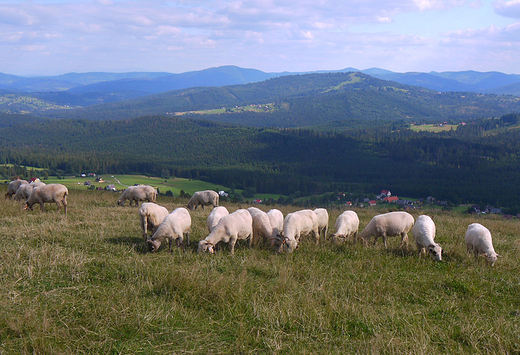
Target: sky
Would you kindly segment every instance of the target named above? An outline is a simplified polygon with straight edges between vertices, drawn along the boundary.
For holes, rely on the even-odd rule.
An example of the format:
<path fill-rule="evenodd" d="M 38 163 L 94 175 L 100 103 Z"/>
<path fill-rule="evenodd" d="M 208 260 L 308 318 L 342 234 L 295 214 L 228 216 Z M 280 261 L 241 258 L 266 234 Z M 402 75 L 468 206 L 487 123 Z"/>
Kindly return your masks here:
<path fill-rule="evenodd" d="M 520 0 L 239 0 L 157 0 L 0 0 L 0 73 L 19 75 L 57 75 L 72 72 L 133 72 L 138 71 L 180 73 L 227 65 L 258 69 L 267 72 L 337 70 L 351 67 L 362 70 L 374 67 L 399 72 L 461 71 L 465 70 L 490 71 L 520 74 Z"/>

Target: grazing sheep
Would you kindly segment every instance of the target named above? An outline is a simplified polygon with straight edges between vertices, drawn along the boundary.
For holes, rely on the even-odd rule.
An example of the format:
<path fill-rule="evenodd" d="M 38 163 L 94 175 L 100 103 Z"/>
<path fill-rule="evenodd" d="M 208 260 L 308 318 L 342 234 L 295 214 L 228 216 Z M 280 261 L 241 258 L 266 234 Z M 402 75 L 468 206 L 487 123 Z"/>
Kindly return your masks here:
<path fill-rule="evenodd" d="M 374 216 L 359 236 L 359 238 L 363 240 L 365 244 L 367 244 L 371 236 L 375 236 L 374 243 L 375 246 L 378 238 L 382 237 L 385 248 L 387 247 L 386 240 L 387 237 L 396 236 L 401 236 L 401 242 L 400 247 L 408 243 L 408 238 L 407 234 L 414 224 L 414 219 L 412 215 L 406 212 L 399 211 L 395 212 L 391 212 Z"/>
<path fill-rule="evenodd" d="M 428 252 L 437 260 L 442 260 L 442 249 L 440 245 L 434 242 L 435 235 L 436 231 L 436 227 L 434 222 L 430 216 L 424 215 L 420 215 L 417 219 L 412 229 L 412 232 L 420 257 L 424 250 Z"/>
<path fill-rule="evenodd" d="M 34 188 L 36 188 L 40 186 L 46 185 L 45 183 L 41 182 L 31 182 L 33 183 L 24 184 L 20 185 L 20 186 L 17 190 L 13 198 L 18 201 L 25 200 L 27 200 Z"/>
<path fill-rule="evenodd" d="M 274 231 L 271 224 L 269 217 L 267 213 L 255 207 L 249 207 L 248 210 L 252 217 L 253 221 L 253 238 L 252 243 L 257 244 L 260 240 L 264 243 L 269 243 L 269 245 L 273 245 L 277 235 Z"/>
<path fill-rule="evenodd" d="M 221 218 L 229 214 L 228 210 L 223 206 L 216 206 L 209 215 L 207 219 L 207 227 L 210 234 L 216 225 L 217 225 Z"/>
<path fill-rule="evenodd" d="M 207 237 L 199 242 L 198 248 L 198 252 L 205 252 L 214 253 L 216 245 L 220 242 L 229 243 L 231 254 L 234 254 L 234 248 L 237 240 L 242 239 L 249 239 L 249 244 L 251 247 L 252 235 L 252 223 L 253 223 L 251 215 L 246 209 L 240 209 L 226 216 L 222 217 L 217 225 Z"/>
<path fill-rule="evenodd" d="M 203 210 L 205 205 L 213 205 L 213 207 L 219 206 L 219 196 L 217 192 L 210 190 L 205 190 L 203 191 L 199 191 L 195 192 L 188 202 L 187 208 L 191 210 L 195 210 L 201 204 Z"/>
<path fill-rule="evenodd" d="M 57 206 L 57 212 L 59 212 L 62 205 L 64 206 L 64 211 L 67 215 L 67 202 L 68 188 L 61 184 L 49 184 L 47 185 L 41 186 L 34 189 L 28 198 L 24 205 L 26 210 L 32 210 L 33 205 L 37 203 L 40 204 L 41 211 L 44 212 L 44 203 L 51 202 L 55 202 Z"/>
<path fill-rule="evenodd" d="M 152 231 L 152 235 L 155 232 L 164 219 L 169 213 L 167 209 L 164 207 L 152 202 L 144 202 L 141 206 L 138 212 L 141 227 L 144 240 L 146 242 L 148 238 L 148 230 Z"/>
<path fill-rule="evenodd" d="M 283 233 L 284 219 L 283 213 L 280 210 L 276 209 L 272 209 L 266 213 L 269 219 L 271 226 L 273 230 L 273 235 L 281 235 L 279 234 Z"/>
<path fill-rule="evenodd" d="M 466 246 L 469 253 L 473 252 L 476 259 L 480 255 L 484 256 L 491 264 L 492 267 L 500 255 L 495 252 L 492 242 L 491 232 L 485 227 L 478 223 L 473 223 L 468 226 L 467 231 L 465 237 Z"/>
<path fill-rule="evenodd" d="M 357 213 L 353 211 L 348 210 L 343 212 L 337 219 L 335 223 L 335 233 L 331 235 L 331 239 L 334 243 L 338 244 L 343 243 L 352 237 L 352 241 L 355 242 L 358 231 L 359 225 L 359 219 Z"/>
<path fill-rule="evenodd" d="M 18 180 L 16 180 L 11 181 L 8 185 L 7 192 L 5 195 L 5 197 L 9 199 L 13 197 L 17 191 L 20 186 L 24 184 L 28 184 L 29 183 L 25 180 L 16 179 Z"/>
<path fill-rule="evenodd" d="M 130 206 L 132 206 L 132 202 L 135 201 L 135 206 L 138 207 L 139 205 L 139 201 L 143 201 L 145 200 L 149 202 L 156 202 L 156 196 L 157 192 L 153 187 L 146 185 L 141 185 L 139 186 L 131 186 L 124 190 L 124 191 L 120 197 L 117 202 L 118 205 L 123 206 L 125 205 L 126 200 L 130 200 Z"/>
<path fill-rule="evenodd" d="M 287 252 L 291 252 L 298 248 L 298 244 L 301 237 L 308 235 L 313 235 L 317 245 L 319 242 L 318 217 L 314 211 L 306 209 L 308 210 L 301 210 L 287 215 L 284 222 L 283 235 L 283 240 L 281 243 L 281 249 Z"/>
<path fill-rule="evenodd" d="M 324 208 L 316 208 L 314 211 L 316 214 L 318 218 L 318 226 L 320 237 L 323 236 L 324 240 L 326 237 L 328 229 L 329 217 L 327 210 Z"/>
<path fill-rule="evenodd" d="M 175 239 L 178 245 L 182 245 L 184 249 L 184 236 L 185 234 L 187 243 L 189 246 L 189 234 L 191 227 L 191 217 L 189 212 L 184 206 L 176 209 L 166 216 L 155 232 L 147 241 L 149 248 L 152 252 L 157 252 L 165 238 L 168 240 L 170 254 L 172 251 L 172 244 Z"/>

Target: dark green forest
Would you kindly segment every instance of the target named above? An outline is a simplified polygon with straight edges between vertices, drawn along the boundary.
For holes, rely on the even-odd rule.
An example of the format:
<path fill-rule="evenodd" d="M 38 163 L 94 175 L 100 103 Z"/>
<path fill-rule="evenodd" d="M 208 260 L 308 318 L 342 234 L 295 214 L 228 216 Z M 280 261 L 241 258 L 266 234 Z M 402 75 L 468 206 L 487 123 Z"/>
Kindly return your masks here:
<path fill-rule="evenodd" d="M 479 119 L 453 130 L 439 133 L 417 132 L 408 129 L 405 122 L 381 121 L 376 124 L 352 121 L 351 129 L 340 132 L 292 128 L 274 129 L 241 127 L 202 120 L 152 116 L 116 121 L 59 120 L 25 123 L 16 126 L 0 125 L 0 163 L 27 165 L 47 169 L 49 174 L 77 174 L 83 172 L 112 173 L 139 173 L 157 176 L 175 176 L 201 179 L 240 189 L 253 189 L 258 192 L 307 195 L 338 191 L 358 193 L 377 193 L 384 188 L 399 196 L 416 197 L 432 196 L 455 204 L 464 203 L 488 204 L 505 207 L 510 214 L 520 211 L 520 132 L 520 114 L 508 114 L 496 119 Z"/>

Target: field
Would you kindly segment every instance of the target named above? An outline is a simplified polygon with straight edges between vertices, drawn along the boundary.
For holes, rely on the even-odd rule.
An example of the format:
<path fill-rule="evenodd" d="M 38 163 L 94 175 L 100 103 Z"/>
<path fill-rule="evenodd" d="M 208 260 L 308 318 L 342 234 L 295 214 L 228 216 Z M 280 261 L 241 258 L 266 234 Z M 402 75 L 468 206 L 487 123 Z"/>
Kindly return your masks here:
<path fill-rule="evenodd" d="M 387 250 L 379 240 L 376 246 L 364 247 L 358 243 L 334 246 L 324 241 L 319 246 L 306 239 L 292 255 L 278 255 L 266 249 L 248 249 L 245 243 L 238 244 L 234 257 L 225 246 L 214 255 L 198 255 L 196 243 L 207 235 L 205 220 L 211 209 L 192 211 L 191 244 L 186 251 L 176 250 L 170 255 L 164 247 L 156 254 L 147 253 L 141 234 L 135 207 L 116 207 L 113 192 L 70 190 L 68 215 L 56 214 L 56 206 L 48 205 L 45 211 L 24 212 L 18 202 L 5 200 L 0 201 L 0 231 L 4 239 L 0 249 L 0 354 L 175 354 L 179 353 L 210 354 L 250 353 L 290 354 L 516 354 L 520 353 L 520 286 L 518 220 L 504 220 L 494 216 L 479 217 L 452 212 L 432 211 L 437 227 L 437 240 L 445 250 L 443 262 L 435 262 L 428 257 L 418 258 L 412 237 L 407 250 L 398 249 L 399 240 L 390 238 Z M 477 220 L 492 231 L 496 250 L 502 256 L 492 268 L 482 260 L 475 261 L 466 254 L 463 238 L 467 225 Z M 170 210 L 185 204 L 186 200 L 161 196 L 158 202 Z M 362 229 L 374 214 L 374 210 L 358 210 Z M 341 210 L 330 210 L 330 232 Z M 295 207 L 278 207 L 286 214 Z M 239 206 L 226 204 L 233 212 Z"/>
<path fill-rule="evenodd" d="M 149 185 L 159 189 L 163 194 L 171 190 L 174 196 L 178 196 L 181 190 L 191 194 L 197 191 L 208 189 L 217 190 L 229 190 L 223 186 L 214 184 L 199 180 L 180 178 L 172 178 L 166 179 L 155 177 L 150 177 L 142 175 L 100 175 L 105 182 L 99 183 L 95 181 L 96 177 L 66 177 L 62 179 L 58 179 L 52 176 L 45 180 L 46 183 L 59 183 L 63 184 L 69 188 L 78 189 L 87 189 L 83 182 L 89 181 L 97 187 L 104 187 L 110 184 L 114 184 L 117 190 L 122 191 L 128 186 L 139 184 Z"/>
<path fill-rule="evenodd" d="M 442 124 L 444 125 L 434 124 L 426 124 L 424 125 L 411 125 L 410 128 L 413 131 L 424 131 L 436 133 L 444 131 L 456 130 L 458 126 L 459 125 Z"/>

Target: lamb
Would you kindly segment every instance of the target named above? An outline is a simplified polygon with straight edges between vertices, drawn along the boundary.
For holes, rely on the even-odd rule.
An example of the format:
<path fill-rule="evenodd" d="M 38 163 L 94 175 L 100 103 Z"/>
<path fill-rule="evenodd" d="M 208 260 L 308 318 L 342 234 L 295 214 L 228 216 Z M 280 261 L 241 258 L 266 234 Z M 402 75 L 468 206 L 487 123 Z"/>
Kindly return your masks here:
<path fill-rule="evenodd" d="M 229 213 L 226 207 L 222 206 L 217 206 L 219 207 L 215 207 L 209 215 L 207 219 L 207 227 L 210 234 L 214 228 L 218 223 L 222 217 L 223 217 L 230 214 Z"/>
<path fill-rule="evenodd" d="M 46 185 L 45 183 L 41 182 L 31 182 L 33 183 L 24 184 L 20 185 L 20 186 L 17 190 L 14 196 L 14 200 L 20 201 L 21 200 L 27 200 L 34 188 L 36 188 L 40 186 Z"/>
<path fill-rule="evenodd" d="M 222 217 L 217 225 L 207 237 L 199 242 L 198 248 L 198 252 L 205 252 L 214 253 L 216 245 L 220 242 L 229 243 L 231 254 L 234 254 L 234 249 L 237 239 L 249 239 L 249 244 L 251 247 L 252 235 L 253 231 L 252 226 L 253 221 L 250 213 L 244 209 L 238 209 L 238 210 L 226 216 Z"/>
<path fill-rule="evenodd" d="M 442 260 L 442 249 L 440 245 L 434 242 L 435 235 L 436 231 L 436 227 L 434 222 L 430 216 L 424 215 L 420 215 L 417 219 L 415 224 L 412 229 L 412 232 L 420 257 L 424 250 L 425 250 L 431 254 L 438 261 Z"/>
<path fill-rule="evenodd" d="M 169 213 L 168 210 L 164 207 L 152 202 L 144 202 L 141 206 L 138 212 L 141 227 L 144 240 L 146 242 L 148 238 L 148 230 L 151 230 L 153 235 L 157 229 L 164 219 Z"/>
<path fill-rule="evenodd" d="M 338 244 L 343 243 L 350 238 L 355 242 L 358 231 L 359 225 L 359 219 L 357 213 L 353 211 L 347 210 L 342 213 L 337 219 L 335 223 L 335 233 L 331 235 L 331 239 L 334 243 Z"/>
<path fill-rule="evenodd" d="M 34 189 L 28 198 L 24 205 L 26 210 L 32 210 L 33 205 L 37 203 L 40 204 L 41 211 L 44 212 L 44 203 L 51 202 L 55 202 L 57 206 L 57 213 L 59 212 L 62 205 L 64 206 L 64 211 L 67 215 L 67 200 L 68 191 L 67 187 L 61 184 L 49 184 L 47 185 L 41 186 Z"/>
<path fill-rule="evenodd" d="M 466 246 L 469 253 L 473 252 L 476 259 L 480 255 L 484 256 L 491 264 L 492 267 L 500 255 L 495 252 L 492 242 L 491 232 L 485 227 L 478 223 L 473 223 L 468 226 L 467 231 L 465 237 Z"/>
<path fill-rule="evenodd" d="M 156 202 L 156 196 L 157 192 L 153 187 L 146 185 L 141 185 L 139 186 L 131 186 L 124 190 L 124 191 L 117 202 L 118 205 L 123 206 L 125 205 L 126 200 L 130 200 L 130 205 L 131 207 L 134 200 L 137 208 L 139 205 L 139 201 L 143 201 L 145 200 L 149 202 Z"/>
<path fill-rule="evenodd" d="M 5 197 L 9 199 L 13 197 L 17 191 L 20 186 L 24 184 L 28 184 L 29 183 L 25 180 L 16 179 L 18 180 L 16 180 L 11 181 L 8 185 L 7 192 L 5 195 Z"/>
<path fill-rule="evenodd" d="M 316 208 L 314 211 L 318 217 L 318 226 L 320 237 L 323 235 L 324 240 L 325 238 L 328 230 L 329 216 L 327 210 L 324 208 Z"/>
<path fill-rule="evenodd" d="M 261 210 L 255 207 L 251 207 L 246 210 L 251 214 L 253 221 L 253 238 L 252 243 L 257 244 L 261 240 L 265 243 L 270 243 L 268 244 L 273 245 L 277 235 L 272 228 L 270 220 L 268 214 Z"/>
<path fill-rule="evenodd" d="M 318 217 L 314 211 L 306 209 L 308 210 L 301 210 L 287 215 L 284 222 L 283 235 L 283 240 L 280 248 L 288 252 L 291 252 L 298 248 L 298 244 L 301 237 L 308 235 L 313 235 L 317 245 L 319 242 Z"/>
<path fill-rule="evenodd" d="M 403 247 L 404 244 L 408 244 L 408 234 L 414 223 L 414 219 L 412 215 L 406 212 L 399 211 L 395 212 L 391 212 L 374 216 L 359 236 L 359 238 L 363 240 L 365 244 L 367 244 L 371 236 L 375 236 L 374 243 L 375 246 L 378 238 L 382 236 L 385 247 L 387 247 L 386 238 L 393 236 L 401 236 L 401 242 L 400 247 Z"/>
<path fill-rule="evenodd" d="M 191 229 L 191 217 L 189 211 L 183 207 L 179 207 L 166 216 L 155 232 L 147 241 L 149 248 L 152 252 L 157 252 L 165 238 L 168 240 L 170 254 L 172 251 L 172 244 L 175 239 L 184 249 L 184 236 L 186 236 L 186 241 L 189 246 L 189 233 Z"/>
<path fill-rule="evenodd" d="M 195 192 L 188 202 L 187 208 L 191 210 L 195 210 L 201 204 L 203 211 L 205 205 L 213 205 L 213 207 L 219 206 L 219 197 L 218 193 L 212 190 L 205 190 L 203 191 L 199 191 Z"/>

